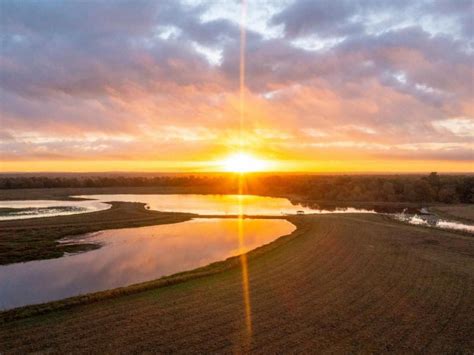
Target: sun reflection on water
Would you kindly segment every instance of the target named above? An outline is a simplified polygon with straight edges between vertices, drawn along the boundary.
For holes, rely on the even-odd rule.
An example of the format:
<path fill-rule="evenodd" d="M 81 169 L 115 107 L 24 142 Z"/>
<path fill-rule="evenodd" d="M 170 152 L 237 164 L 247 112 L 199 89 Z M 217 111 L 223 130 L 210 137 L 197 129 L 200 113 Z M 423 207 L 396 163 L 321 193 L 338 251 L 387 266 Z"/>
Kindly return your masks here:
<path fill-rule="evenodd" d="M 239 250 L 242 274 L 242 285 L 243 299 L 245 315 L 245 324 L 247 340 L 246 343 L 249 344 L 252 332 L 251 304 L 250 299 L 250 291 L 248 265 L 247 254 L 247 250 L 245 246 L 245 235 L 243 219 L 244 221 L 244 209 L 243 204 L 244 200 L 243 189 L 244 179 L 244 175 L 240 173 L 239 180 L 239 200 L 238 229 Z"/>

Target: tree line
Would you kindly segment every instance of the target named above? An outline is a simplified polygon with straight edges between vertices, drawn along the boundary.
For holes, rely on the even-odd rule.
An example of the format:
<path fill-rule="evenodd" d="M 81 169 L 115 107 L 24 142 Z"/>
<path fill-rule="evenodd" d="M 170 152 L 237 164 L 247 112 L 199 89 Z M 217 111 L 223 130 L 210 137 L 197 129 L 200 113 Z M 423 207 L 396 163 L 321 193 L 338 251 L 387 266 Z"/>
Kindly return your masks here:
<path fill-rule="evenodd" d="M 454 203 L 474 203 L 474 175 L 441 175 L 434 172 L 425 176 L 403 175 L 384 176 L 368 175 L 336 175 L 332 176 L 312 175 L 270 175 L 248 174 L 244 176 L 245 193 L 276 195 L 298 195 L 310 200 L 321 201 L 358 202 L 431 202 Z M 0 189 L 48 188 L 129 187 L 186 187 L 195 188 L 196 193 L 200 191 L 219 193 L 238 193 L 238 176 L 234 174 L 218 175 L 160 176 L 149 177 L 113 176 L 65 177 L 31 176 L 0 177 Z"/>
<path fill-rule="evenodd" d="M 278 176 L 268 177 L 264 186 L 267 186 L 268 192 L 286 194 L 290 193 L 303 196 L 313 200 L 351 202 L 430 202 L 453 203 L 474 203 L 474 175 L 440 175 L 436 173 L 432 173 L 426 176 L 413 176 L 407 175 L 387 176 L 297 176 L 290 179 L 291 183 L 286 184 L 287 178 Z"/>

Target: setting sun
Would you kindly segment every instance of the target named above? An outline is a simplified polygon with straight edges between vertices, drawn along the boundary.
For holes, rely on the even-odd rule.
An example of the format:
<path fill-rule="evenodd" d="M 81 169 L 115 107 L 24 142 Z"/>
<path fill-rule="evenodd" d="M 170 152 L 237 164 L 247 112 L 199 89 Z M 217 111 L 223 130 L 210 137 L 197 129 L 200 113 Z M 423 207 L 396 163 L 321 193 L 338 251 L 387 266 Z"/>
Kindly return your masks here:
<path fill-rule="evenodd" d="M 231 155 L 221 162 L 222 170 L 229 172 L 233 172 L 242 173 L 253 172 L 266 171 L 269 167 L 269 162 L 255 157 L 251 155 L 246 153 L 240 152 Z"/>

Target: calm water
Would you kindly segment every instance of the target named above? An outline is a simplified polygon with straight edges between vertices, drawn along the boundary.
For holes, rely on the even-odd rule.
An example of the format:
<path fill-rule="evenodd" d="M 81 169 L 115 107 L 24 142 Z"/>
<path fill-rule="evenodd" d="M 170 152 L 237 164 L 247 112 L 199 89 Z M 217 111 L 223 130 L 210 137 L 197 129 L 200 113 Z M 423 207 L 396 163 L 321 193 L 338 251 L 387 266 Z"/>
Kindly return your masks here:
<path fill-rule="evenodd" d="M 7 220 L 33 218 L 48 217 L 93 212 L 110 208 L 110 204 L 103 203 L 99 201 L 92 200 L 86 201 L 67 201 L 45 200 L 23 200 L 21 201 L 0 201 L 0 220 Z"/>
<path fill-rule="evenodd" d="M 0 308 L 7 309 L 29 304 L 33 304 L 62 299 L 67 297 L 119 287 L 155 279 L 164 276 L 206 265 L 257 247 L 268 243 L 281 236 L 290 234 L 296 227 L 286 220 L 242 219 L 244 236 L 243 249 L 239 248 L 238 227 L 238 219 L 197 219 L 186 222 L 175 224 L 104 231 L 86 235 L 87 242 L 100 243 L 103 247 L 96 250 L 55 259 L 26 262 L 0 266 Z"/>
<path fill-rule="evenodd" d="M 295 214 L 299 211 L 306 213 L 375 213 L 374 211 L 362 209 L 350 208 L 340 208 L 332 211 L 311 208 L 300 205 L 293 205 L 288 199 L 284 198 L 267 197 L 252 195 L 205 195 L 183 194 L 153 195 L 112 194 L 108 195 L 93 195 L 73 196 L 79 198 L 89 198 L 104 202 L 116 201 L 129 202 L 139 202 L 146 203 L 150 209 L 166 212 L 185 212 L 206 215 L 236 215 L 241 214 L 257 216 L 272 216 L 290 214 Z"/>

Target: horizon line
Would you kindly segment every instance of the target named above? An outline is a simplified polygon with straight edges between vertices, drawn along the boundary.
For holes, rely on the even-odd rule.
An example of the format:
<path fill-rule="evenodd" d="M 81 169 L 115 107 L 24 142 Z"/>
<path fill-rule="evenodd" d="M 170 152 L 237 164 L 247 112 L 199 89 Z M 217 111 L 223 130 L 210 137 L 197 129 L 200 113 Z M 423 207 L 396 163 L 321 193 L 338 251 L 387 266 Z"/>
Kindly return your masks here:
<path fill-rule="evenodd" d="M 474 171 L 456 171 L 452 172 L 440 171 L 427 170 L 423 171 L 350 171 L 331 171 L 327 172 L 309 171 L 265 171 L 245 172 L 244 175 L 268 175 L 273 174 L 280 175 L 394 175 L 410 175 L 429 174 L 435 172 L 438 174 L 455 175 L 461 174 L 466 175 L 474 175 Z M 189 172 L 175 171 L 177 172 L 151 171 L 118 171 L 77 171 L 73 172 L 69 171 L 32 171 L 28 172 L 20 171 L 10 171 L 0 172 L 0 175 L 10 175 L 14 174 L 19 175 L 50 174 L 81 175 L 92 174 L 96 175 L 105 174 L 142 174 L 181 175 L 238 175 L 243 173 L 236 172 L 222 171 L 223 172 L 214 171 L 204 172 L 206 171 Z"/>

